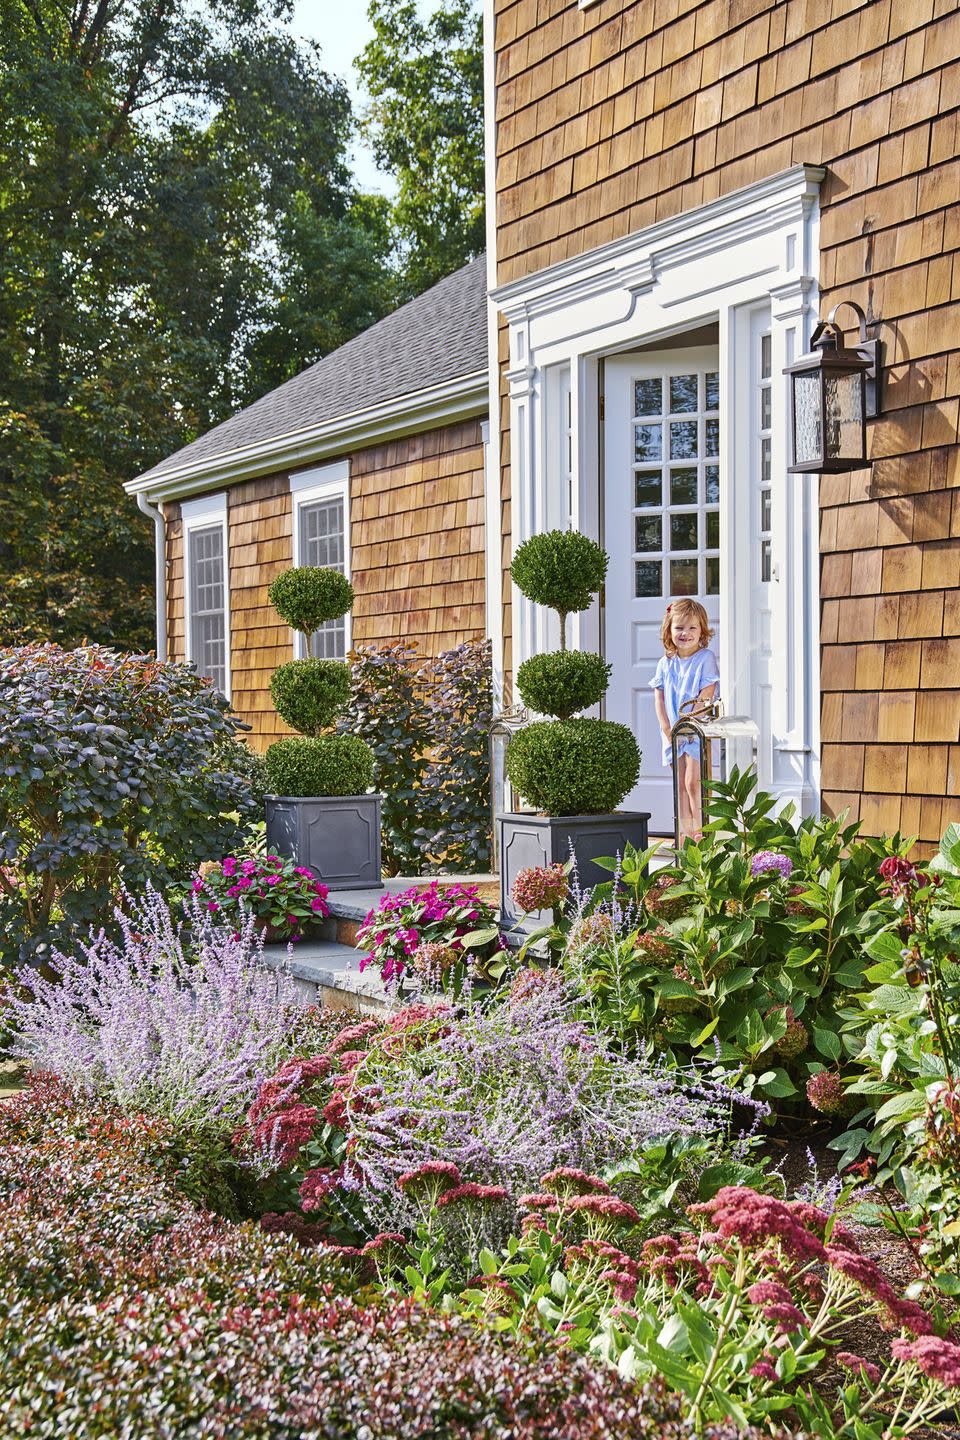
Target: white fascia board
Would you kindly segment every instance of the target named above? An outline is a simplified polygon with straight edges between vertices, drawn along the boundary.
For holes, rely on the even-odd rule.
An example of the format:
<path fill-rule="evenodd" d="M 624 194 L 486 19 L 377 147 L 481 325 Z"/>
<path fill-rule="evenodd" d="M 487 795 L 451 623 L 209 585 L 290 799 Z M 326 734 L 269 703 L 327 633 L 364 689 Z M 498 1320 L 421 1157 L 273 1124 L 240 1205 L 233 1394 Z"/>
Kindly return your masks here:
<path fill-rule="evenodd" d="M 820 167 L 797 165 L 789 169 L 575 257 L 560 262 L 491 291 L 491 298 L 511 323 L 551 313 L 618 289 L 640 295 L 652 289 L 666 271 L 721 252 L 738 241 L 781 229 L 784 214 L 798 207 L 815 207 L 825 171 Z"/>
<path fill-rule="evenodd" d="M 345 416 L 341 416 L 266 441 L 168 469 L 158 476 L 148 472 L 123 485 L 128 494 L 146 493 L 152 501 L 172 500 L 279 471 L 301 468 L 330 456 L 339 456 L 362 447 L 486 413 L 489 406 L 489 381 L 486 369 Z"/>

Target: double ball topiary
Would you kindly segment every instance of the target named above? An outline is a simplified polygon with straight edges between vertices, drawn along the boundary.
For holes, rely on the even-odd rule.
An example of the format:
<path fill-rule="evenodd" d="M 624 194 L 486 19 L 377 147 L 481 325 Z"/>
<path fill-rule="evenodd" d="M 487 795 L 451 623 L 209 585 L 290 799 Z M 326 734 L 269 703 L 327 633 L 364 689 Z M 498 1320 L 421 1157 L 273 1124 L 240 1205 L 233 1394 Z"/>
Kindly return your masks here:
<path fill-rule="evenodd" d="M 598 703 L 608 688 L 611 667 L 601 656 L 586 652 L 562 651 L 532 656 L 521 664 L 517 672 L 517 687 L 525 705 L 537 713 L 551 715 L 563 720 Z"/>
<path fill-rule="evenodd" d="M 367 744 L 357 736 L 320 733 L 332 725 L 351 695 L 350 669 L 345 663 L 313 657 L 280 665 L 271 679 L 271 694 L 280 716 L 304 737 L 281 740 L 268 747 L 265 759 L 267 780 L 274 795 L 307 798 L 364 794 L 373 781 L 373 756 Z M 352 605 L 354 593 L 348 579 L 337 571 L 318 567 L 296 567 L 280 574 L 269 587 L 269 597 L 282 618 L 309 639 L 322 624 L 345 615 Z"/>

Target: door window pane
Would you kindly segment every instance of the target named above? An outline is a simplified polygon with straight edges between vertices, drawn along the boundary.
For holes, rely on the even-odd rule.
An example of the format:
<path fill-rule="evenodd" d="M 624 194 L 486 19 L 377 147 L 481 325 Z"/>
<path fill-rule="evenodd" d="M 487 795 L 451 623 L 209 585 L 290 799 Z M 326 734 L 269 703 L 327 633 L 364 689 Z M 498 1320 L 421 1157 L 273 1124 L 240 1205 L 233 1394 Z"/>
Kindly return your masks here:
<path fill-rule="evenodd" d="M 761 541 L 761 573 L 760 577 L 761 581 L 765 583 L 770 581 L 772 577 L 772 551 L 771 542 L 768 538 Z"/>
<path fill-rule="evenodd" d="M 637 598 L 660 597 L 662 593 L 662 563 L 658 561 L 637 561 L 635 565 L 635 591 Z"/>
<path fill-rule="evenodd" d="M 660 377 L 653 379 L 639 380 L 634 382 L 634 413 L 636 417 L 649 416 L 658 416 L 662 414 L 662 383 Z"/>
<path fill-rule="evenodd" d="M 660 516 L 649 516 L 647 517 L 637 517 L 635 521 L 635 550 L 640 551 L 658 551 L 662 549 L 662 522 Z"/>
<path fill-rule="evenodd" d="M 694 374 L 670 376 L 670 413 L 698 412 L 698 375 Z"/>
<path fill-rule="evenodd" d="M 697 503 L 698 497 L 698 474 L 696 468 L 674 469 L 671 474 L 671 503 L 675 505 L 692 505 Z"/>
<path fill-rule="evenodd" d="M 698 518 L 696 514 L 672 514 L 670 520 L 670 550 L 675 551 L 695 551 L 698 547 Z"/>
<path fill-rule="evenodd" d="M 218 690 L 226 692 L 226 630 L 223 526 L 218 522 L 212 526 L 188 530 L 191 643 L 191 658 L 199 674 L 209 678 Z"/>
<path fill-rule="evenodd" d="M 715 372 L 707 372 L 705 379 L 705 410 L 710 411 L 718 410 L 720 394 L 719 374 Z"/>
<path fill-rule="evenodd" d="M 653 461 L 662 459 L 662 426 L 658 424 L 641 424 L 635 427 L 635 461 Z"/>
<path fill-rule="evenodd" d="M 769 532 L 771 528 L 771 492 L 768 488 L 760 491 L 760 530 Z"/>
<path fill-rule="evenodd" d="M 705 452 L 708 456 L 716 456 L 719 452 L 719 419 L 706 419 L 705 430 L 706 443 Z"/>
<path fill-rule="evenodd" d="M 720 562 L 719 557 L 707 557 L 706 562 L 706 584 L 705 588 L 708 595 L 718 595 L 720 591 Z"/>
<path fill-rule="evenodd" d="M 715 465 L 706 465 L 705 470 L 705 499 L 708 504 L 718 504 L 720 498 L 719 467 Z"/>
<path fill-rule="evenodd" d="M 768 334 L 761 337 L 761 378 L 769 378 L 772 374 L 772 343 L 771 336 Z"/>
<path fill-rule="evenodd" d="M 716 509 L 706 512 L 706 548 L 711 549 L 718 549 L 720 544 L 719 533 L 719 513 Z"/>
<path fill-rule="evenodd" d="M 698 451 L 697 421 L 675 421 L 670 423 L 670 448 L 671 458 L 676 459 L 696 458 Z"/>
<path fill-rule="evenodd" d="M 660 470 L 651 472 L 637 472 L 635 479 L 635 504 L 637 508 L 644 507 L 659 506 L 662 502 L 662 479 Z"/>
<path fill-rule="evenodd" d="M 303 504 L 298 507 L 300 536 L 300 564 L 344 571 L 345 549 L 344 501 L 342 495 Z M 311 638 L 309 653 L 323 658 L 342 659 L 346 652 L 346 626 L 345 617 L 326 622 Z"/>
<path fill-rule="evenodd" d="M 674 596 L 696 595 L 698 591 L 698 561 L 694 559 L 672 559 L 670 563 L 670 593 Z"/>

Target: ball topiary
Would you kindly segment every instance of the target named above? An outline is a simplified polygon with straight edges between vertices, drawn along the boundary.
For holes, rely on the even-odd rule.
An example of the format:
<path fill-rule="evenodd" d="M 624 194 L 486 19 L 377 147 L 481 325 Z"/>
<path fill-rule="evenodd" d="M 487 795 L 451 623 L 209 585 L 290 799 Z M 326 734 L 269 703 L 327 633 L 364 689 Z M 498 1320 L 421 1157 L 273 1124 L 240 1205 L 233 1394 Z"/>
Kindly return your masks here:
<path fill-rule="evenodd" d="M 340 618 L 350 610 L 354 599 L 354 591 L 346 577 L 338 571 L 326 568 L 302 566 L 289 569 L 277 576 L 268 589 L 269 599 L 283 619 L 293 628 L 309 636 L 326 622 Z"/>
<path fill-rule="evenodd" d="M 594 541 L 576 531 L 555 530 L 532 536 L 517 549 L 512 564 L 512 578 L 521 591 L 529 600 L 556 610 L 560 617 L 560 649 L 565 650 L 565 621 L 567 614 L 588 609 L 592 598 L 602 587 L 606 574 L 608 559 L 605 551 Z"/>
<path fill-rule="evenodd" d="M 318 737 L 288 738 L 276 742 L 268 748 L 265 758 L 267 776 L 273 795 L 292 797 L 327 797 L 365 794 L 373 782 L 373 756 L 367 744 L 357 736 L 328 734 Z"/>
<path fill-rule="evenodd" d="M 514 735 L 506 753 L 506 771 L 514 787 L 531 805 L 551 816 L 612 813 L 638 780 L 641 756 L 633 733 L 623 724 L 587 718 L 532 723 Z"/>
<path fill-rule="evenodd" d="M 350 700 L 351 680 L 349 665 L 341 661 L 310 658 L 285 663 L 278 667 L 272 676 L 270 688 L 276 710 L 291 728 L 307 736 L 315 736 L 332 723 L 341 709 Z"/>
<path fill-rule="evenodd" d="M 516 677 L 517 687 L 525 705 L 535 712 L 565 719 L 599 702 L 605 693 L 609 682 L 611 667 L 600 655 L 577 651 L 562 651 L 532 656 L 519 666 Z"/>

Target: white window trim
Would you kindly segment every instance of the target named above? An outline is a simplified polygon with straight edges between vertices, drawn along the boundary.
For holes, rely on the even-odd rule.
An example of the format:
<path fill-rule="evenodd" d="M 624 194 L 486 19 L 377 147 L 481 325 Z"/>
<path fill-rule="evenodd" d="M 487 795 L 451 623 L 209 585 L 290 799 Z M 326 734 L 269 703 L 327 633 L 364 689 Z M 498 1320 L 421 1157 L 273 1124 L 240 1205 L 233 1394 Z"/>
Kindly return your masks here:
<path fill-rule="evenodd" d="M 292 500 L 293 566 L 301 565 L 300 510 L 302 506 L 318 501 L 334 498 L 342 498 L 344 521 L 344 575 L 348 580 L 352 580 L 352 569 L 349 461 L 343 460 L 295 474 L 290 477 L 290 488 Z M 292 632 L 292 643 L 295 658 L 304 658 L 308 655 L 305 637 L 299 632 Z M 345 653 L 349 654 L 352 647 L 352 612 L 348 612 L 344 618 L 344 633 Z"/>
<path fill-rule="evenodd" d="M 602 514 L 594 525 L 591 509 L 601 491 L 600 424 L 595 396 L 604 356 L 659 344 L 707 324 L 718 325 L 722 383 L 721 476 L 733 475 L 742 334 L 754 306 L 771 305 L 775 466 L 786 443 L 787 395 L 781 368 L 804 349 L 816 318 L 818 299 L 818 191 L 823 169 L 798 165 L 603 246 L 497 288 L 491 297 L 508 324 L 511 453 L 514 473 L 512 549 L 539 529 L 553 479 L 544 463 L 543 426 L 551 426 L 548 368 L 565 363 L 570 366 L 575 434 L 573 488 L 581 523 L 603 543 Z M 771 723 L 778 769 L 771 786 L 783 802 L 793 799 L 804 814 L 819 806 L 819 603 L 817 482 L 787 475 L 773 557 L 779 568 L 773 680 L 776 710 Z M 513 585 L 514 667 L 541 648 L 534 610 Z M 745 670 L 727 644 L 721 657 L 722 690 L 731 706 L 746 710 Z M 728 578 L 738 573 L 729 514 L 721 522 L 721 565 Z M 738 617 L 729 583 L 721 594 L 721 625 L 726 636 L 734 636 Z M 790 614 L 797 643 L 788 648 L 785 617 Z M 728 505 L 733 503 L 734 486 L 724 484 Z M 606 625 L 612 623 L 607 596 Z"/>
<path fill-rule="evenodd" d="M 220 492 L 181 502 L 181 514 L 183 533 L 185 658 L 188 664 L 195 663 L 193 652 L 193 624 L 190 543 L 192 532 L 220 524 L 223 536 L 223 559 L 225 658 L 225 678 L 224 695 L 229 701 L 232 693 L 231 642 L 232 635 L 227 492 Z"/>

